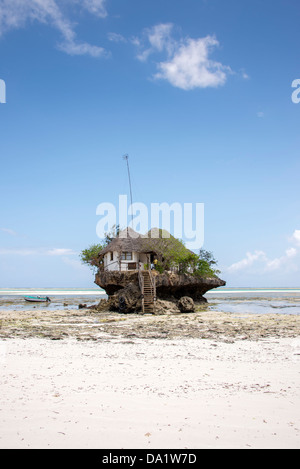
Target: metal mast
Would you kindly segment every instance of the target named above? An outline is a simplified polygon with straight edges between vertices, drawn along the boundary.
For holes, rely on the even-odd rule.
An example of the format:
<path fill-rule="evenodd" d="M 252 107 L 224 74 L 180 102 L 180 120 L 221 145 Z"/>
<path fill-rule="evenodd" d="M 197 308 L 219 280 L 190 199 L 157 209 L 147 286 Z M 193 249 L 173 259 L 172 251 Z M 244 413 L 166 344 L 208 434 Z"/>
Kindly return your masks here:
<path fill-rule="evenodd" d="M 131 178 L 130 174 L 129 161 L 129 155 L 127 154 L 126 153 L 123 157 L 124 160 L 126 160 L 128 173 L 129 183 L 130 190 L 131 208 L 131 222 L 133 226 L 133 210 L 132 203 L 133 205 L 132 193 Z"/>

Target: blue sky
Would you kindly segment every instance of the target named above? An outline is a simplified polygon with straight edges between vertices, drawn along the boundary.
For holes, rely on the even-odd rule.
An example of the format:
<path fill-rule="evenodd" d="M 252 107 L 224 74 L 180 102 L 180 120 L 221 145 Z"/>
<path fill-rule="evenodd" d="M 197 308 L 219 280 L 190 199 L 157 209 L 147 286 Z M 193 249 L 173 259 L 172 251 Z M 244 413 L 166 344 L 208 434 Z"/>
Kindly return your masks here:
<path fill-rule="evenodd" d="M 78 253 L 91 244 L 99 242 L 96 232 L 98 203 L 106 202 L 117 203 L 119 194 L 128 194 L 128 181 L 123 154 L 129 153 L 134 201 L 149 205 L 153 202 L 205 203 L 205 249 L 213 251 L 228 286 L 283 287 L 299 286 L 300 250 L 299 176 L 300 170 L 300 105 L 292 101 L 292 82 L 299 78 L 300 9 L 299 0 L 155 0 L 148 2 L 133 0 L 0 0 L 0 78 L 6 83 L 6 103 L 0 103 L 0 198 L 0 287 L 93 287 L 93 272 L 80 264 Z"/>

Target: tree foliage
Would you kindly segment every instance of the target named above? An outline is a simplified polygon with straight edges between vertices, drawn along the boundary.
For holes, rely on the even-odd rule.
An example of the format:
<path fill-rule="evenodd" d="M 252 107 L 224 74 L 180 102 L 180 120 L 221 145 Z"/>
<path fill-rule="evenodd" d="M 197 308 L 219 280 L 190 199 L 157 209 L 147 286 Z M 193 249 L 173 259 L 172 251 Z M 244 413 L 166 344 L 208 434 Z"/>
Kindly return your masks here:
<path fill-rule="evenodd" d="M 151 250 L 157 254 L 158 262 L 155 269 L 161 273 L 166 270 L 176 270 L 181 274 L 191 274 L 200 277 L 216 277 L 221 272 L 216 268 L 217 262 L 212 253 L 200 248 L 199 255 L 187 249 L 182 240 L 177 239 L 168 233 L 166 234 L 163 230 L 159 230 L 159 235 L 155 238 L 150 238 L 147 244 L 148 249 Z"/>
<path fill-rule="evenodd" d="M 80 258 L 82 263 L 92 268 L 93 270 L 98 267 L 99 263 L 98 258 L 99 258 L 99 254 L 104 247 L 104 245 L 102 244 L 94 244 L 89 246 L 89 248 L 82 250 L 80 254 Z"/>
<path fill-rule="evenodd" d="M 89 266 L 94 270 L 99 267 L 100 263 L 99 262 L 99 255 L 102 250 L 119 234 L 120 230 L 119 225 L 114 225 L 109 232 L 105 233 L 104 238 L 101 243 L 97 244 L 90 245 L 89 248 L 82 250 L 80 254 L 80 258 L 82 263 Z"/>

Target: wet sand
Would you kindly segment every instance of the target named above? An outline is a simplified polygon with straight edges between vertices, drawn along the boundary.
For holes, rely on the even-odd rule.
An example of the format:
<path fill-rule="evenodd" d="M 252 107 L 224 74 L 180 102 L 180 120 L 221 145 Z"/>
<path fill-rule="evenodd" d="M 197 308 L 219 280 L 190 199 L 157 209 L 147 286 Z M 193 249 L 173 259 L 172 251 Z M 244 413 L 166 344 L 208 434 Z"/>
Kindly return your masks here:
<path fill-rule="evenodd" d="M 28 311 L 0 311 L 0 448 L 189 448 L 300 448 L 300 317 L 291 315 L 245 315 L 200 311 L 188 315 L 178 314 L 156 316 L 124 315 L 106 312 L 98 313 L 88 310 L 45 311 L 37 308 Z"/>
<path fill-rule="evenodd" d="M 192 338 L 207 339 L 229 342 L 237 340 L 256 340 L 269 337 L 278 338 L 291 338 L 300 337 L 300 315 L 260 314 L 236 314 L 204 310 L 200 310 L 191 314 L 172 313 L 160 315 L 121 314 L 107 311 L 100 312 L 90 309 L 67 309 L 54 310 L 37 307 L 33 309 L 24 311 L 10 310 L 0 312 L 0 338 L 37 338 L 62 339 L 70 337 L 79 340 L 92 340 L 96 341 L 116 337 L 124 338 L 161 339 L 167 338 L 172 339 Z"/>

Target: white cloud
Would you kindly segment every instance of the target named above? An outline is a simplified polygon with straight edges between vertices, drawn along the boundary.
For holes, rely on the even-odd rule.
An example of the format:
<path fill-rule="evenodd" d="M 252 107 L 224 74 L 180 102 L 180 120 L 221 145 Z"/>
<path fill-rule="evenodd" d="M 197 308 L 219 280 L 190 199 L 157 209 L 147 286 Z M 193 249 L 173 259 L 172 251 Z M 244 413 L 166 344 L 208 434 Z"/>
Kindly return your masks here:
<path fill-rule="evenodd" d="M 266 254 L 262 251 L 255 251 L 254 253 L 250 253 L 250 252 L 246 253 L 246 257 L 243 259 L 233 264 L 229 267 L 226 269 L 230 272 L 235 272 L 246 269 L 247 268 L 253 265 L 253 263 L 259 260 L 265 260 L 267 259 Z"/>
<path fill-rule="evenodd" d="M 243 70 L 241 70 L 241 75 L 243 79 L 248 80 L 250 79 L 250 76 Z"/>
<path fill-rule="evenodd" d="M 48 250 L 44 253 L 47 255 L 52 256 L 58 256 L 73 255 L 77 253 L 75 252 L 71 249 L 58 248 L 55 248 Z"/>
<path fill-rule="evenodd" d="M 87 54 L 96 57 L 105 55 L 105 51 L 102 47 L 94 46 L 84 42 L 77 41 L 73 23 L 64 12 L 61 5 L 63 3 L 56 0 L 2 0 L 0 4 L 0 36 L 9 30 L 18 28 L 25 27 L 27 23 L 37 22 L 54 27 L 59 31 L 62 37 L 62 43 L 58 44 L 60 49 L 72 55 L 83 55 Z M 70 6 L 80 5 L 84 9 L 95 15 L 102 17 L 106 17 L 105 0 L 86 0 L 79 2 L 79 0 L 68 0 L 66 4 L 70 4 Z"/>
<path fill-rule="evenodd" d="M 159 51 L 163 51 L 165 48 L 170 54 L 176 42 L 172 40 L 171 34 L 174 26 L 170 22 L 165 24 L 159 24 L 148 30 L 148 38 L 150 43 L 153 48 Z"/>
<path fill-rule="evenodd" d="M 5 249 L 0 249 L 0 255 L 6 255 L 29 256 L 57 256 L 76 255 L 77 253 L 71 249 L 65 248 L 54 248 L 50 249 L 38 248 L 17 248 L 7 249 L 3 248 Z"/>
<path fill-rule="evenodd" d="M 296 249 L 292 247 L 292 248 L 287 249 L 286 252 L 286 256 L 287 258 L 291 258 L 296 256 L 298 252 L 297 249 Z"/>
<path fill-rule="evenodd" d="M 106 0 L 77 0 L 78 4 L 79 3 L 86 9 L 91 13 L 96 15 L 102 18 L 104 18 L 107 16 L 107 12 L 105 6 Z"/>
<path fill-rule="evenodd" d="M 8 234 L 12 236 L 17 236 L 17 234 L 14 230 L 7 228 L 0 228 L 0 232 L 1 231 Z"/>
<path fill-rule="evenodd" d="M 299 253 L 298 249 L 294 247 L 288 247 L 282 256 L 272 259 L 268 258 L 265 252 L 261 251 L 256 251 L 253 253 L 248 252 L 245 258 L 233 264 L 226 269 L 230 273 L 232 273 L 249 270 L 249 268 L 255 265 L 257 273 L 272 272 L 281 270 L 285 272 L 288 271 L 294 271 L 299 270 L 297 257 Z M 295 230 L 294 234 L 290 239 L 296 246 L 300 246 L 300 230 Z"/>
<path fill-rule="evenodd" d="M 23 248 L 17 249 L 10 249 L 2 248 L 4 249 L 0 249 L 0 255 L 8 255 L 27 256 L 34 255 L 38 252 L 36 250 L 32 249 L 27 249 Z"/>
<path fill-rule="evenodd" d="M 170 61 L 162 62 L 158 65 L 159 71 L 154 78 L 164 79 L 168 81 L 174 86 L 186 90 L 190 90 L 196 88 L 216 87 L 225 84 L 230 68 L 222 65 L 221 63 L 213 61 L 208 58 L 212 46 L 218 45 L 218 43 L 214 38 L 207 36 L 208 37 L 195 40 L 189 39 L 187 44 L 180 46 L 178 50 Z"/>
<path fill-rule="evenodd" d="M 152 53 L 165 52 L 167 56 L 166 60 L 157 63 L 158 72 L 154 76 L 155 79 L 162 79 L 167 81 L 174 86 L 186 90 L 191 90 L 197 88 L 217 87 L 225 84 L 228 76 L 232 72 L 229 66 L 225 66 L 219 62 L 212 60 L 210 56 L 214 49 L 220 45 L 215 37 L 209 35 L 203 38 L 193 39 L 189 37 L 177 40 L 173 37 L 174 25 L 170 23 L 156 25 L 150 29 L 143 31 L 151 47 L 144 47 L 144 41 L 135 38 L 133 42 L 138 46 L 139 50 L 137 58 L 142 61 L 146 61 Z"/>
<path fill-rule="evenodd" d="M 298 246 L 300 246 L 300 230 L 295 230 L 291 238 L 291 241 L 297 245 Z"/>
<path fill-rule="evenodd" d="M 138 47 L 139 51 L 137 57 L 142 62 L 146 61 L 150 55 L 156 52 L 161 52 L 166 50 L 169 55 L 175 47 L 176 41 L 173 40 L 171 34 L 174 27 L 170 22 L 165 24 L 159 24 L 152 27 L 144 30 L 142 35 L 142 39 L 135 37 L 131 41 L 134 45 Z M 144 47 L 144 41 L 149 42 L 150 47 Z"/>
<path fill-rule="evenodd" d="M 290 248 L 285 251 L 285 255 L 282 256 L 278 258 L 272 259 L 274 260 L 269 260 L 266 265 L 266 270 L 268 271 L 272 271 L 281 269 L 286 267 L 289 262 L 290 259 L 294 258 L 297 254 L 298 253 L 297 249 L 293 248 Z"/>
<path fill-rule="evenodd" d="M 123 36 L 120 34 L 112 32 L 111 32 L 109 33 L 108 34 L 108 39 L 112 42 L 118 43 L 123 42 L 127 42 L 127 39 Z"/>
<path fill-rule="evenodd" d="M 80 43 L 78 44 L 74 42 L 66 42 L 59 45 L 59 49 L 65 52 L 70 55 L 89 55 L 96 58 L 102 56 L 108 55 L 104 48 L 103 48 L 96 46 L 91 45 L 87 43 Z"/>

